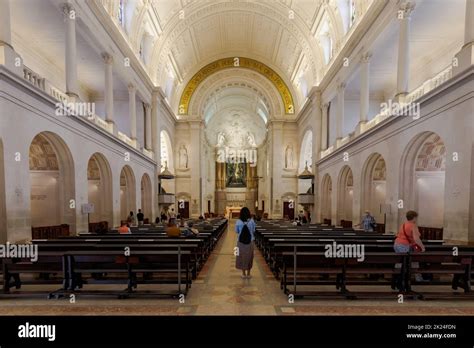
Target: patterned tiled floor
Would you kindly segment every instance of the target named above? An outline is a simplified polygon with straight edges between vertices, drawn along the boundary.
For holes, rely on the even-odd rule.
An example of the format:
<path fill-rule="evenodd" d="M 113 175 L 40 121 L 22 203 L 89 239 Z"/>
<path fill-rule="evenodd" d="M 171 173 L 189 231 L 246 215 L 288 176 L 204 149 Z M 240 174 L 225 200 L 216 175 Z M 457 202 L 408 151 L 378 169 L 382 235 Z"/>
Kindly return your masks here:
<path fill-rule="evenodd" d="M 397 298 L 385 300 L 359 300 L 353 301 L 333 299 L 318 300 L 314 299 L 303 299 L 290 303 L 281 290 L 278 281 L 274 278 L 260 253 L 256 250 L 252 280 L 241 279 L 239 271 L 235 269 L 235 257 L 232 252 L 236 242 L 236 235 L 233 231 L 233 222 L 230 226 L 190 289 L 184 303 L 180 303 L 179 299 L 159 298 L 133 298 L 122 300 L 110 297 L 97 298 L 77 296 L 75 303 L 70 303 L 68 299 L 49 300 L 44 297 L 28 298 L 13 297 L 0 299 L 0 315 L 172 315 L 423 315 L 474 315 L 474 301 L 408 301 L 399 305 Z"/>

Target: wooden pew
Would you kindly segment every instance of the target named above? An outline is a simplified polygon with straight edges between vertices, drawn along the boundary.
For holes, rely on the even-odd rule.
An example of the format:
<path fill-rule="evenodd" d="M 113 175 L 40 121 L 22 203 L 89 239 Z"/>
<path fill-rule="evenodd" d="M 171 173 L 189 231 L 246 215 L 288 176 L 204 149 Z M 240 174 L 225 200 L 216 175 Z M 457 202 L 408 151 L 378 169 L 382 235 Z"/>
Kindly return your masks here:
<path fill-rule="evenodd" d="M 123 251 L 106 250 L 74 251 L 67 252 L 70 278 L 67 290 L 76 293 L 96 295 L 103 295 L 118 294 L 121 299 L 132 294 L 141 295 L 135 291 L 139 284 L 177 284 L 177 291 L 167 292 L 152 290 L 141 293 L 145 295 L 167 295 L 178 296 L 187 292 L 191 283 L 189 267 L 190 257 L 190 251 L 182 251 L 179 247 L 174 251 L 155 251 L 149 250 L 137 251 L 129 256 L 124 256 Z M 112 292 L 108 290 L 102 291 L 84 290 L 84 284 L 115 284 L 125 283 L 127 287 L 123 290 Z M 97 274 L 108 273 L 106 278 L 93 278 L 84 279 L 85 274 Z M 138 278 L 137 273 L 152 275 L 149 277 Z M 110 274 L 117 276 L 112 278 Z"/>
<path fill-rule="evenodd" d="M 380 297 L 396 298 L 397 294 L 401 292 L 407 296 L 425 299 L 445 297 L 454 298 L 472 298 L 471 286 L 472 264 L 474 257 L 474 250 L 461 250 L 458 257 L 453 255 L 451 250 L 429 251 L 424 253 L 406 254 L 401 254 L 388 251 L 369 251 L 364 253 L 364 260 L 360 262 L 354 258 L 328 258 L 323 251 L 299 251 L 297 246 L 293 246 L 294 250 L 282 252 L 283 264 L 281 282 L 281 286 L 285 293 L 300 297 L 305 296 L 358 298 L 367 297 L 371 298 Z M 451 277 L 451 281 L 447 282 L 443 280 L 418 283 L 414 285 L 451 285 L 453 289 L 462 288 L 465 293 L 434 292 L 426 293 L 412 290 L 414 274 L 423 272 Z M 385 286 L 384 291 L 361 291 L 355 292 L 348 290 L 350 285 L 358 285 Z M 330 285 L 334 285 L 336 291 L 331 292 L 315 289 L 311 290 L 301 289 L 302 286 L 313 285 Z M 376 275 L 376 279 L 370 279 L 369 275 Z M 399 291 L 392 291 L 398 286 Z"/>
<path fill-rule="evenodd" d="M 32 237 L 33 239 L 44 238 L 57 238 L 61 236 L 68 236 L 69 234 L 69 225 L 65 224 L 61 224 L 63 225 L 52 226 L 32 227 Z"/>
<path fill-rule="evenodd" d="M 51 251 L 47 252 L 38 253 L 38 258 L 34 263 L 31 259 L 25 258 L 6 258 L 2 259 L 3 287 L 3 293 L 6 294 L 10 293 L 10 289 L 14 287 L 19 290 L 24 285 L 51 284 L 62 284 L 64 288 L 66 285 L 68 276 L 67 271 L 67 265 L 64 256 L 64 251 Z M 21 279 L 20 275 L 26 273 L 36 275 L 36 278 L 28 279 Z"/>
<path fill-rule="evenodd" d="M 176 296 L 187 293 L 192 281 L 190 268 L 191 256 L 190 250 L 181 250 L 180 245 L 174 250 L 135 250 L 131 256 L 125 256 L 123 250 L 103 250 L 45 251 L 40 251 L 36 263 L 26 259 L 9 258 L 3 259 L 3 276 L 4 286 L 3 293 L 8 296 L 12 287 L 20 288 L 24 285 L 62 284 L 61 288 L 49 293 L 49 297 L 59 297 L 71 293 L 78 293 L 90 295 L 118 295 L 122 297 L 126 297 L 133 293 L 135 295 L 171 295 Z M 154 291 L 142 291 L 138 294 L 135 290 L 139 284 L 177 284 L 177 290 L 172 292 Z M 127 285 L 125 290 L 115 291 L 105 290 L 99 291 L 81 290 L 85 284 L 123 284 Z M 31 274 L 39 275 L 53 272 L 58 275 L 53 278 L 45 278 L 41 277 L 27 281 L 20 280 L 20 275 Z M 44 293 L 44 291 L 15 292 L 14 295 L 30 295 L 34 293 Z M 100 277 L 95 276 L 106 273 L 107 277 Z M 139 278 L 136 274 L 144 274 L 144 278 Z M 13 283 L 10 278 L 14 278 Z"/>

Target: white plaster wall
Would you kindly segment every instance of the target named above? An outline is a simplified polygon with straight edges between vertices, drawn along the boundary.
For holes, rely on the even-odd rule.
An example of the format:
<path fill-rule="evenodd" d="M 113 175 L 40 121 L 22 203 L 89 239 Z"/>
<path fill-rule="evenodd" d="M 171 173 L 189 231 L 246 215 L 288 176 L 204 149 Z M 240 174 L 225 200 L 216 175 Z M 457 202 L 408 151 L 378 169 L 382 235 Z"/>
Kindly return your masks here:
<path fill-rule="evenodd" d="M 0 137 L 0 243 L 5 243 L 7 239 L 7 225 L 6 208 L 5 185 L 4 161 L 4 155 L 3 142 Z"/>
<path fill-rule="evenodd" d="M 354 131 L 360 119 L 360 103 L 358 99 L 351 99 L 345 98 L 344 114 L 343 137 Z"/>
<path fill-rule="evenodd" d="M 55 117 L 54 108 L 55 101 L 43 94 L 38 95 L 36 91 L 32 91 L 27 83 L 14 78 L 7 83 L 4 79 L 0 80 L 0 108 L 1 112 L 0 137 L 4 143 L 5 163 L 6 201 L 9 203 L 6 208 L 7 222 L 7 237 L 11 241 L 31 238 L 31 204 L 30 200 L 31 188 L 28 159 L 29 147 L 33 138 L 39 133 L 47 131 L 58 135 L 67 146 L 71 154 L 74 165 L 75 176 L 72 181 L 74 186 L 76 207 L 74 211 L 75 221 L 70 228 L 74 232 L 87 232 L 87 215 L 81 213 L 80 206 L 88 201 L 87 164 L 92 154 L 98 152 L 104 155 L 111 166 L 113 199 L 114 225 L 118 225 L 120 219 L 119 215 L 120 197 L 119 177 L 122 167 L 126 164 L 130 165 L 136 178 L 140 178 L 146 172 L 154 181 L 155 163 L 143 155 L 86 122 L 70 117 Z M 137 202 L 140 202 L 140 181 L 138 180 L 136 196 Z M 21 161 L 15 161 L 15 153 L 20 153 Z M 130 161 L 125 160 L 125 152 L 130 153 Z"/>
<path fill-rule="evenodd" d="M 31 223 L 33 227 L 60 225 L 60 212 L 59 203 L 60 199 L 59 194 L 59 186 L 60 174 L 56 171 L 32 171 L 30 175 L 31 189 Z"/>
<path fill-rule="evenodd" d="M 372 153 L 379 152 L 384 158 L 387 166 L 386 193 L 385 203 L 390 204 L 392 212 L 387 215 L 387 231 L 397 231 L 405 212 L 415 206 L 413 193 L 408 186 L 400 187 L 401 177 L 413 177 L 414 173 L 402 173 L 401 162 L 402 156 L 411 140 L 427 131 L 434 132 L 441 136 L 446 145 L 447 157 L 444 191 L 444 239 L 462 241 L 473 240 L 473 236 L 468 231 L 469 222 L 472 218 L 471 192 L 472 188 L 471 176 L 474 129 L 473 106 L 474 88 L 471 71 L 455 79 L 449 84 L 425 97 L 422 103 L 420 119 L 404 118 L 391 119 L 368 134 L 363 135 L 358 141 L 343 147 L 318 162 L 320 179 L 326 173 L 331 176 L 333 183 L 333 190 L 341 169 L 346 164 L 351 167 L 354 177 L 353 220 L 360 219 L 361 211 L 360 201 L 361 177 L 362 166 Z M 335 219 L 337 205 L 333 194 L 332 207 L 332 214 Z M 343 162 L 342 152 L 349 152 L 349 162 Z M 404 209 L 398 209 L 398 199 L 404 199 Z M 452 161 L 454 151 L 459 155 L 459 161 Z"/>
<path fill-rule="evenodd" d="M 416 209 L 419 214 L 418 224 L 421 226 L 436 227 L 444 227 L 444 189 L 445 187 L 444 172 L 427 173 L 423 172 L 416 172 L 416 197 L 417 195 Z"/>

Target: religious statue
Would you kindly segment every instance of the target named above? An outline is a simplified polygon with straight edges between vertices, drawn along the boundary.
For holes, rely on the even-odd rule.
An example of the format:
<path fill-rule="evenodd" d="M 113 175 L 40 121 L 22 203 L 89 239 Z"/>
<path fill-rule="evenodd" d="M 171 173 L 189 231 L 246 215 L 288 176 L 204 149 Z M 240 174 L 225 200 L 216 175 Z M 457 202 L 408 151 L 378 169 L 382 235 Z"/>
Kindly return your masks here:
<path fill-rule="evenodd" d="M 285 168 L 288 169 L 292 169 L 293 167 L 293 150 L 292 145 L 287 145 L 285 152 Z"/>
<path fill-rule="evenodd" d="M 180 146 L 179 153 L 179 167 L 185 169 L 189 168 L 188 167 L 188 155 L 187 150 L 184 144 Z"/>
<path fill-rule="evenodd" d="M 226 139 L 225 138 L 225 134 L 224 136 L 223 132 L 219 132 L 217 136 L 217 146 L 220 147 L 224 146 L 225 144 Z"/>
<path fill-rule="evenodd" d="M 247 140 L 248 144 L 252 147 L 257 147 L 254 136 L 249 132 L 247 132 Z"/>

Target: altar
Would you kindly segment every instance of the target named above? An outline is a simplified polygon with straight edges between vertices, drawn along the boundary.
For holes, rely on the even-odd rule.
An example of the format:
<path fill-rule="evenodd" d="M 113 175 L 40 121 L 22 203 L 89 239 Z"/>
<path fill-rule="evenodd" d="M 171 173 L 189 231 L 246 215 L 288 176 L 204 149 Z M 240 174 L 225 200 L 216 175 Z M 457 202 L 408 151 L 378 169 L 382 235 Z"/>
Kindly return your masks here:
<path fill-rule="evenodd" d="M 240 209 L 241 211 L 242 207 L 236 206 L 230 206 L 232 207 L 227 206 L 226 208 L 226 212 L 225 214 L 226 218 L 230 219 L 233 218 L 239 218 L 240 214 Z"/>

